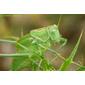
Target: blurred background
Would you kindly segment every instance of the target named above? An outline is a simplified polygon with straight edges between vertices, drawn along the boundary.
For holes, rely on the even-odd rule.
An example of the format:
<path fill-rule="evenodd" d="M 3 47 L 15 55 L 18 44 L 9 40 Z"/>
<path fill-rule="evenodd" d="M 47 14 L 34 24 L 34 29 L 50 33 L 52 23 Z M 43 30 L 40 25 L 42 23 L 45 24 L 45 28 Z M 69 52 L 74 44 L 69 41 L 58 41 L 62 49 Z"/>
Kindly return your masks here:
<path fill-rule="evenodd" d="M 60 14 L 30 14 L 32 15 L 28 14 L 1 14 L 0 17 L 0 39 L 5 39 L 9 37 L 10 38 L 14 36 L 15 37 L 21 37 L 22 31 L 24 35 L 30 32 L 31 30 L 39 28 L 46 26 L 53 25 L 53 24 L 57 24 L 60 16 Z M 73 14 L 66 15 L 68 14 L 64 14 L 64 16 L 63 14 L 59 25 L 59 29 L 61 33 L 64 37 L 68 39 L 68 41 L 67 45 L 62 48 L 63 49 L 58 50 L 57 47 L 53 46 L 55 47 L 52 48 L 60 52 L 65 58 L 68 57 L 68 56 L 72 50 L 76 43 L 83 28 L 84 33 L 79 47 L 78 51 L 74 60 L 76 62 L 82 65 L 85 65 L 85 37 L 84 39 L 85 35 L 85 15 L 77 14 L 75 14 L 71 15 Z M 9 43 L 3 42 L 5 43 L 0 42 L 0 53 L 14 53 L 16 52 L 15 47 L 15 45 Z M 12 61 L 12 58 L 0 58 L 0 70 L 9 70 L 9 67 Z M 57 59 L 53 62 L 53 66 L 54 64 L 55 68 L 58 68 L 60 66 L 63 61 L 60 60 L 62 59 Z M 46 54 L 47 59 L 49 59 L 50 60 L 52 56 L 51 55 L 48 51 Z M 74 65 L 70 65 L 72 66 L 68 69 L 70 70 L 74 70 L 78 67 Z"/>

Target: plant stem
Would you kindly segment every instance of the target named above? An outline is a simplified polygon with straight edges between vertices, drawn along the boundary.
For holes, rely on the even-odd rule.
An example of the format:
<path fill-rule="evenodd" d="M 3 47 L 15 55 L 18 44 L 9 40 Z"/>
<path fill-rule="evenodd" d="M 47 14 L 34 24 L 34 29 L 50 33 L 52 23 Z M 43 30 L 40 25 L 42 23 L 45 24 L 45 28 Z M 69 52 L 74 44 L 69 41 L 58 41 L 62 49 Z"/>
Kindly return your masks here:
<path fill-rule="evenodd" d="M 17 41 L 10 40 L 6 40 L 0 39 L 0 42 L 4 42 L 11 43 L 15 44 L 16 42 Z"/>
<path fill-rule="evenodd" d="M 6 57 L 16 57 L 27 56 L 30 54 L 28 53 L 16 53 L 14 54 L 0 54 L 0 58 L 1 56 Z"/>

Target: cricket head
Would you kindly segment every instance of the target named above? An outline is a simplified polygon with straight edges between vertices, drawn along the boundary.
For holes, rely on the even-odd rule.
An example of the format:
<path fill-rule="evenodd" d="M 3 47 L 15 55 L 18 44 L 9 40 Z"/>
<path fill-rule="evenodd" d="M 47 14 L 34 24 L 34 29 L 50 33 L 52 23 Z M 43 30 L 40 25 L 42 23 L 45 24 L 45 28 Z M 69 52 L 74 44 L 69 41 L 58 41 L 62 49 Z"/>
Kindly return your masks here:
<path fill-rule="evenodd" d="M 57 25 L 52 25 L 48 27 L 49 31 L 49 33 L 51 41 L 61 44 L 63 46 L 66 44 L 67 40 L 68 39 L 63 38 L 60 33 Z"/>

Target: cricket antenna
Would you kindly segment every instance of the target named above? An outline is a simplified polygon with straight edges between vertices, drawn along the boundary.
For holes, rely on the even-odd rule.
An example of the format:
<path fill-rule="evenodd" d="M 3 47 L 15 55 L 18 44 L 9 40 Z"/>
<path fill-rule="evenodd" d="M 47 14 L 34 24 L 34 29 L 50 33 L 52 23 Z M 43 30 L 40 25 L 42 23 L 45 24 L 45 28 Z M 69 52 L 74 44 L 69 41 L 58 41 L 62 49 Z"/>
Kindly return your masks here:
<path fill-rule="evenodd" d="M 58 20 L 57 26 L 59 27 L 61 19 L 63 15 L 61 13 L 60 16 Z"/>

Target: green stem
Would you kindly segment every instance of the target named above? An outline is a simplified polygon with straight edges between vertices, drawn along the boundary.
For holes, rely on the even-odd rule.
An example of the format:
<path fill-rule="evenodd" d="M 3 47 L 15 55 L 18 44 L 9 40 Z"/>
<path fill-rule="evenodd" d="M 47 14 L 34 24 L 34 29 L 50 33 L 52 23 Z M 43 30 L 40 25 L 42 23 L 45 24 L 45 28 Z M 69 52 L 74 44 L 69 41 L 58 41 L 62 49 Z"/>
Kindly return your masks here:
<path fill-rule="evenodd" d="M 10 40 L 8 40 L 0 39 L 0 42 L 4 42 L 9 43 L 17 44 L 24 49 L 28 51 L 28 48 L 27 48 L 21 44 L 16 41 Z"/>
<path fill-rule="evenodd" d="M 0 43 L 1 42 L 13 43 L 14 43 L 15 45 L 16 41 L 10 40 L 6 40 L 0 39 Z"/>
<path fill-rule="evenodd" d="M 17 53 L 13 54 L 0 54 L 0 57 L 22 57 L 20 56 L 24 57 L 22 56 L 28 56 L 30 54 L 26 53 Z"/>

